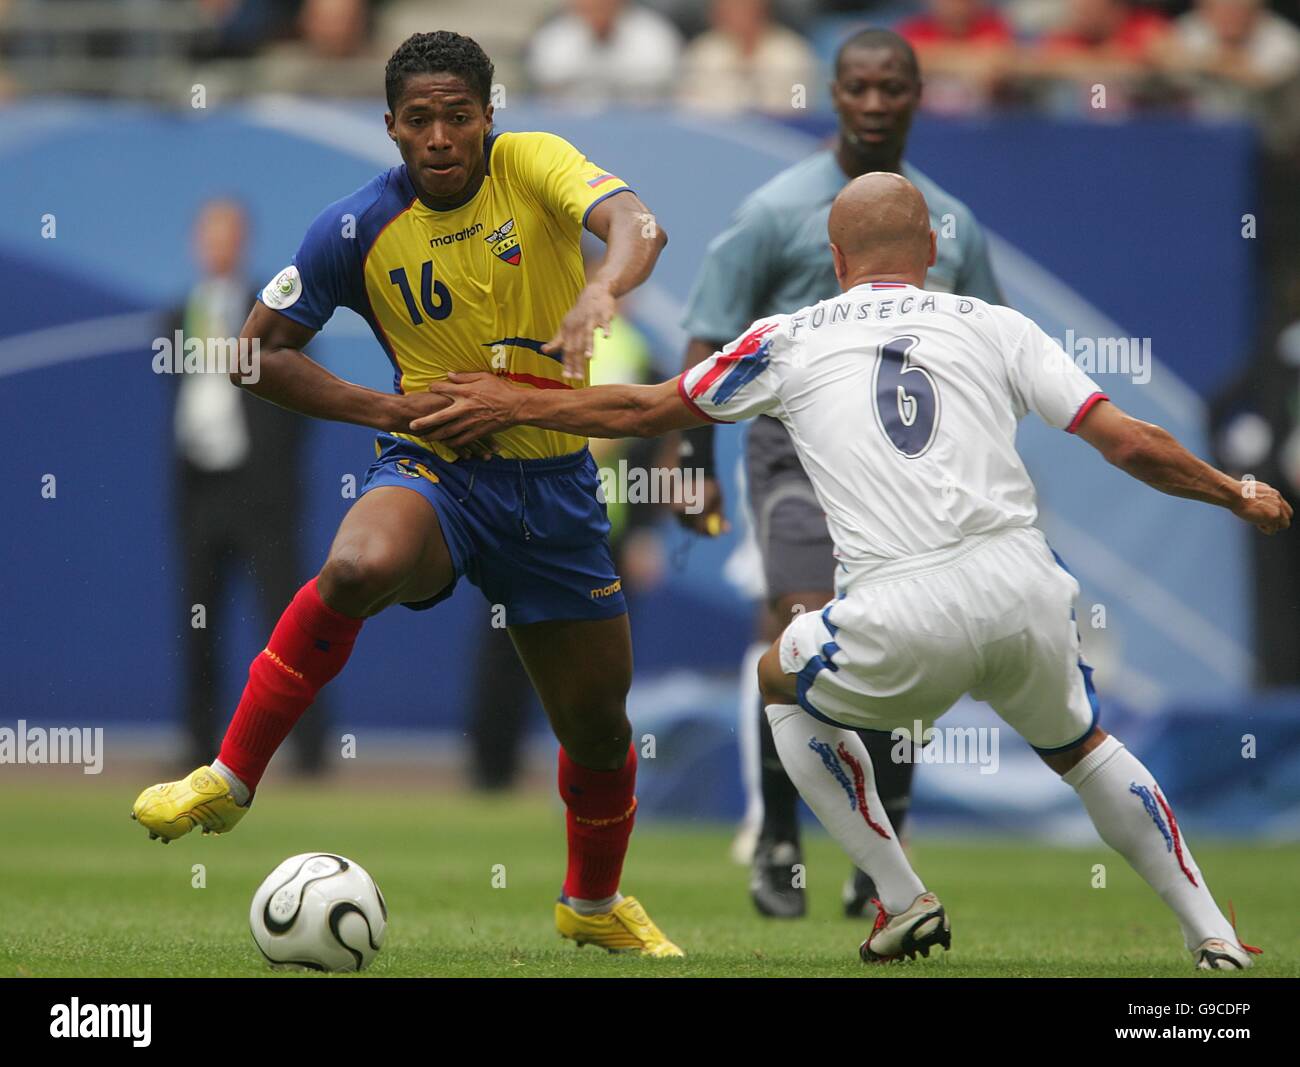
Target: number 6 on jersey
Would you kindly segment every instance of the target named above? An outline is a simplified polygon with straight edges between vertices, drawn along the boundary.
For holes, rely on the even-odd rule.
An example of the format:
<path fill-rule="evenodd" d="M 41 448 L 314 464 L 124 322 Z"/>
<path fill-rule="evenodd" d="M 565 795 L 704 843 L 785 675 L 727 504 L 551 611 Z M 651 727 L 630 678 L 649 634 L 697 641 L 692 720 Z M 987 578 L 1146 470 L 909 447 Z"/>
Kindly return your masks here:
<path fill-rule="evenodd" d="M 878 426 L 899 453 L 909 458 L 917 458 L 925 453 L 933 442 L 938 422 L 940 407 L 938 391 L 933 378 L 925 369 L 910 362 L 910 355 L 920 340 L 916 336 L 905 335 L 890 340 L 879 347 L 873 379 L 874 408 Z"/>

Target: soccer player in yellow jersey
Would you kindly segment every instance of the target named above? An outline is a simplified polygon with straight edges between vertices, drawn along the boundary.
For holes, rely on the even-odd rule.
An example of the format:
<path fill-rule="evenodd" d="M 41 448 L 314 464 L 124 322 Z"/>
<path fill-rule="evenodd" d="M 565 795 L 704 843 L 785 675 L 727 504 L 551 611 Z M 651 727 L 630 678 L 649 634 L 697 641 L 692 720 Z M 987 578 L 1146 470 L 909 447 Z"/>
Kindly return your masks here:
<path fill-rule="evenodd" d="M 426 388 L 453 370 L 482 367 L 530 389 L 584 388 L 594 333 L 612 319 L 616 299 L 648 278 L 667 237 L 635 193 L 559 137 L 544 133 L 493 132 L 492 63 L 475 42 L 453 32 L 414 35 L 395 51 L 386 68 L 387 128 L 403 162 L 318 215 L 291 264 L 266 286 L 242 334 L 261 343 L 260 379 L 245 389 L 305 415 L 374 427 L 380 433 L 362 494 L 342 522 L 323 568 L 295 597 L 257 659 L 216 761 L 181 780 L 145 789 L 131 814 L 165 842 L 195 828 L 222 833 L 241 819 L 272 755 L 322 687 L 343 668 L 365 619 L 394 604 L 424 610 L 447 598 L 462 575 L 505 610 L 508 629 L 560 741 L 559 788 L 567 809 L 568 869 L 555 917 L 560 933 L 580 943 L 655 956 L 681 955 L 634 899 L 618 893 L 621 870 L 634 820 L 636 759 L 624 703 L 631 679 L 631 645 L 624 600 L 607 544 L 608 522 L 585 437 L 529 427 L 512 427 L 494 438 L 495 456 L 463 456 L 407 433 L 411 421 L 447 403 Z M 394 368 L 395 392 L 377 392 L 337 379 L 301 351 L 341 304 L 365 318 Z M 586 282 L 579 241 L 583 226 L 606 243 L 606 256 Z"/>

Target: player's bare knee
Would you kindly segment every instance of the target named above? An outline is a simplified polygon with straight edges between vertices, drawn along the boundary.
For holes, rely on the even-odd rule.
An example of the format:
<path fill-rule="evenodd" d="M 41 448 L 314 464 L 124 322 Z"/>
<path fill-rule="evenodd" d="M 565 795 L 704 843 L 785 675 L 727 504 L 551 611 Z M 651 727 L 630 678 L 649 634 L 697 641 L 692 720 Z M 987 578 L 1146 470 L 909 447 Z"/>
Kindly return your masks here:
<path fill-rule="evenodd" d="M 626 763 L 630 740 L 630 729 L 626 732 L 604 738 L 594 737 L 562 744 L 566 752 L 573 761 L 588 769 L 611 771 L 621 769 Z"/>
<path fill-rule="evenodd" d="M 377 547 L 373 549 L 355 549 L 336 552 L 330 556 L 318 577 L 318 589 L 327 605 L 344 614 L 359 617 L 368 616 L 385 607 L 406 579 L 406 568 L 401 560 Z"/>
<path fill-rule="evenodd" d="M 560 743 L 575 762 L 590 769 L 615 770 L 623 766 L 631 740 L 631 725 L 620 703 L 617 708 L 586 707 L 575 705 L 551 714 L 554 730 Z"/>

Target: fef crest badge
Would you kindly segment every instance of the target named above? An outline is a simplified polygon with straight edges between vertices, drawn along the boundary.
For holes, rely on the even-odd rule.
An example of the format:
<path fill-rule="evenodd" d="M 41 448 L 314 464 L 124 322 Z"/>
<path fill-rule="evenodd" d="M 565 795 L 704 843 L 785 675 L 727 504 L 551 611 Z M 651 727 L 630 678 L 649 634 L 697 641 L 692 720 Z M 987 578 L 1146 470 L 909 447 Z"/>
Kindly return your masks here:
<path fill-rule="evenodd" d="M 522 250 L 516 230 L 515 220 L 511 218 L 487 236 L 485 240 L 490 246 L 492 251 L 498 258 L 511 265 L 518 265 L 520 261 Z"/>

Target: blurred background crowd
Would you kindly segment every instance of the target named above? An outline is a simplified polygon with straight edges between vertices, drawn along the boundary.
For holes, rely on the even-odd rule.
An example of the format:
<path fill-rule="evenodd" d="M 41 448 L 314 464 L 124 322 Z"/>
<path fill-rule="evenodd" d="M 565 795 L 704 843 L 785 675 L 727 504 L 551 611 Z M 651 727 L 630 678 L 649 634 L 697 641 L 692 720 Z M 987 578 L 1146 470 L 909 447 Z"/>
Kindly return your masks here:
<path fill-rule="evenodd" d="M 865 21 L 894 28 L 915 45 L 927 80 L 924 108 L 949 115 L 1016 108 L 1108 118 L 1149 109 L 1248 117 L 1284 137 L 1300 106 L 1300 4 L 1295 0 L 567 0 L 513 0 L 507 11 L 472 0 L 0 0 L 0 92 L 11 96 L 38 90 L 181 99 L 196 80 L 223 97 L 268 92 L 372 96 L 376 91 L 376 68 L 406 36 L 436 23 L 477 38 L 495 59 L 502 91 L 544 97 L 588 107 L 609 103 L 676 104 L 714 114 L 751 109 L 773 114 L 825 107 L 829 57 L 846 30 Z"/>
<path fill-rule="evenodd" d="M 835 134 L 828 87 L 837 46 L 864 25 L 895 28 L 917 51 L 924 88 L 908 158 L 971 205 L 995 239 L 994 265 L 1008 300 L 1057 332 L 1154 339 L 1161 370 L 1152 387 L 1112 393 L 1129 410 L 1168 425 L 1237 476 L 1248 473 L 1300 496 L 1300 0 L 0 0 L 0 281 L 9 299 L 0 322 L 0 372 L 7 394 L 0 481 L 63 468 L 104 484 L 63 495 L 56 510 L 32 495 L 10 533 L 7 603 L 24 603 L 23 626 L 0 654 L 12 705 L 38 718 L 96 691 L 107 722 L 180 722 L 191 765 L 207 758 L 255 647 L 349 505 L 329 479 L 367 454 L 365 434 L 290 417 L 201 375 L 166 383 L 133 373 L 156 332 L 233 337 L 260 283 L 281 265 L 315 211 L 397 158 L 382 133 L 383 63 L 409 34 L 447 28 L 475 37 L 493 59 L 500 128 L 557 131 L 636 184 L 669 223 L 674 240 L 652 281 L 627 301 L 592 367 L 605 380 L 656 381 L 681 367 L 680 312 L 707 244 L 752 189 Z M 1190 775 L 1210 725 L 1262 712 L 1262 693 L 1279 692 L 1272 758 L 1284 763 L 1300 752 L 1300 535 L 1246 538 L 1150 497 L 1121 503 L 1058 444 L 1033 438 L 1037 469 L 1069 472 L 1042 482 L 1054 529 L 1103 530 L 1071 555 L 1092 603 L 1109 602 L 1113 621 L 1093 649 L 1109 656 L 1108 723 L 1128 704 L 1150 737 L 1174 738 Z M 695 731 L 673 771 L 661 757 L 658 810 L 717 811 L 732 803 L 737 675 L 758 594 L 732 572 L 747 550 L 743 536 L 693 540 L 656 504 L 613 507 L 614 544 L 639 635 L 634 717 L 652 729 Z M 512 785 L 542 719 L 507 637 L 470 590 L 420 632 L 381 618 L 367 660 L 349 669 L 297 738 L 296 765 L 308 773 L 328 762 L 327 730 L 375 724 L 461 736 L 472 782 L 485 790 Z M 57 691 L 66 603 L 98 588 L 97 611 L 130 602 L 130 618 L 105 622 Z M 347 378 L 386 388 L 370 335 L 343 318 L 323 340 L 323 361 Z M 1203 817 L 1262 827 L 1295 796 L 1263 797 L 1263 774 L 1229 798 L 1206 788 Z M 73 397 L 97 449 L 87 465 L 82 438 L 49 434 L 47 414 Z M 611 443 L 601 465 L 672 466 L 672 449 Z M 427 648 L 465 671 L 411 672 Z M 224 604 L 207 629 L 191 626 L 190 604 Z M 1030 789 L 1018 818 L 1056 826 Z M 974 811 L 987 801 L 950 794 L 931 811 Z M 131 470 L 130 507 L 101 472 Z M 158 657 L 155 638 L 176 622 L 184 638 Z M 722 436 L 725 477 L 735 479 L 736 442 Z M 106 393 L 133 416 L 124 426 L 97 399 Z M 731 516 L 741 528 L 740 489 L 728 483 Z"/>

